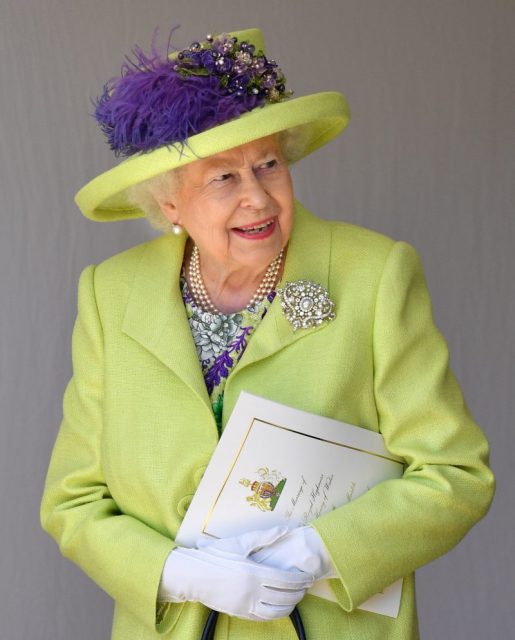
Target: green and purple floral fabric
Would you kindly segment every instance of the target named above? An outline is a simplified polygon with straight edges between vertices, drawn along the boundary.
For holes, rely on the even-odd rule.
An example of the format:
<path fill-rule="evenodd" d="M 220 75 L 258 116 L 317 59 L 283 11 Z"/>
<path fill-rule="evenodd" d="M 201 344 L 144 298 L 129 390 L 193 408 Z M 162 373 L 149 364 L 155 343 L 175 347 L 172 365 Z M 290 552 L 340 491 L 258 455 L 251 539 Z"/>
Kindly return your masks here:
<path fill-rule="evenodd" d="M 262 319 L 266 314 L 276 294 L 273 290 L 267 297 L 249 309 L 245 309 L 240 312 L 228 314 L 213 314 L 197 307 L 192 297 L 185 279 L 181 277 L 180 283 L 182 295 L 197 353 L 212 406 L 219 433 L 221 433 L 224 389 L 227 378 L 240 360 L 248 344 L 250 337 Z"/>

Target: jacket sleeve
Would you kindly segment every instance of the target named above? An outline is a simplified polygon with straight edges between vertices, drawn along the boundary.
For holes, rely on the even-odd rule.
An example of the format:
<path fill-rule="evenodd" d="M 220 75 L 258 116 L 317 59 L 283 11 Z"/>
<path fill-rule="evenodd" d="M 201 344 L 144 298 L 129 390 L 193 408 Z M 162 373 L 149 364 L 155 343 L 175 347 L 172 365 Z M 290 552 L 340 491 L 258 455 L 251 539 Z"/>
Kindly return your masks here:
<path fill-rule="evenodd" d="M 374 388 L 379 427 L 389 451 L 404 458 L 406 462 L 403 478 L 382 482 L 352 502 L 311 523 L 318 531 L 338 570 L 342 581 L 330 581 L 340 604 L 348 612 L 401 577 L 450 550 L 488 510 L 494 491 L 494 478 L 488 467 L 488 446 L 485 438 L 469 414 L 458 385 L 449 367 L 447 345 L 433 322 L 431 304 L 422 269 L 415 250 L 405 243 L 399 242 L 393 245 L 385 264 L 377 292 L 373 336 L 374 360 Z"/>
<path fill-rule="evenodd" d="M 156 619 L 156 602 L 161 572 L 167 556 L 174 546 L 174 542 L 133 517 L 123 514 L 111 496 L 102 471 L 103 337 L 94 290 L 94 266 L 89 266 L 81 275 L 78 297 L 78 314 L 72 338 L 73 376 L 66 389 L 63 404 L 63 419 L 52 455 L 41 506 L 41 522 L 43 527 L 57 542 L 63 555 L 75 562 L 100 586 L 113 598 L 147 625 L 161 633 L 170 630 L 179 614 L 182 604 L 166 606 L 164 618 Z"/>

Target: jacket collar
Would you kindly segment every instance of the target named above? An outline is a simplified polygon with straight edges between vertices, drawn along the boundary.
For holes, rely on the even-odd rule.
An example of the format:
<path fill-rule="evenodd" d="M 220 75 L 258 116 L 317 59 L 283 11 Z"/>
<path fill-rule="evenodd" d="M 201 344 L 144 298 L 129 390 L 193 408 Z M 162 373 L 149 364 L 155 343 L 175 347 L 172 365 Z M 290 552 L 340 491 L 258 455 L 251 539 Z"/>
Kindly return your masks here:
<path fill-rule="evenodd" d="M 138 266 L 126 309 L 122 330 L 156 357 L 190 387 L 211 411 L 211 407 L 183 303 L 179 285 L 179 280 L 186 238 L 166 235 L 148 243 Z M 296 202 L 294 226 L 289 243 L 282 283 L 303 279 L 311 280 L 327 288 L 329 276 L 330 246 L 330 228 L 304 209 L 300 203 Z M 237 368 L 239 370 L 276 352 L 299 339 L 316 331 L 323 329 L 325 325 L 295 332 L 284 316 L 279 299 L 276 299 L 255 332 Z"/>

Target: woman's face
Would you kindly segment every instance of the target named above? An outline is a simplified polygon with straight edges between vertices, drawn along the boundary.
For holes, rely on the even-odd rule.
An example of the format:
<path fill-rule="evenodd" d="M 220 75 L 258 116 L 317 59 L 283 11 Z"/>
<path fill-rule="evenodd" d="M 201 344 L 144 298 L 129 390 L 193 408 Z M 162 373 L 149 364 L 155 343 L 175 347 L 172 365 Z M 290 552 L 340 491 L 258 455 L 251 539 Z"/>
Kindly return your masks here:
<path fill-rule="evenodd" d="M 163 211 L 170 221 L 182 225 L 198 247 L 204 264 L 223 269 L 233 270 L 242 267 L 254 269 L 257 273 L 264 270 L 286 244 L 291 232 L 293 220 L 293 192 L 289 169 L 282 156 L 275 137 L 269 136 L 207 158 L 196 161 L 180 169 L 178 187 L 170 202 L 161 203 Z"/>

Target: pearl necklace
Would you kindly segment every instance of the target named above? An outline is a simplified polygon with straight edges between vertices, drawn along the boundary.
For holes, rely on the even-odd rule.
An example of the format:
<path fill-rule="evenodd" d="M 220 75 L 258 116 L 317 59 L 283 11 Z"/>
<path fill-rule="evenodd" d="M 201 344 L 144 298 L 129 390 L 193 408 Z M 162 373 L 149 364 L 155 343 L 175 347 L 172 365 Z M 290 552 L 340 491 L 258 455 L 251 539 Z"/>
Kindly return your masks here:
<path fill-rule="evenodd" d="M 219 311 L 210 298 L 203 281 L 200 268 L 200 257 L 198 248 L 195 244 L 192 251 L 188 270 L 190 278 L 190 287 L 192 295 L 197 303 L 202 309 L 206 310 L 215 315 L 224 315 Z M 252 310 L 253 305 L 260 301 L 273 290 L 281 267 L 284 249 L 279 254 L 270 264 L 259 286 L 246 306 L 246 310 Z"/>

